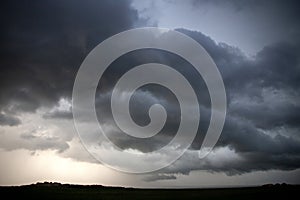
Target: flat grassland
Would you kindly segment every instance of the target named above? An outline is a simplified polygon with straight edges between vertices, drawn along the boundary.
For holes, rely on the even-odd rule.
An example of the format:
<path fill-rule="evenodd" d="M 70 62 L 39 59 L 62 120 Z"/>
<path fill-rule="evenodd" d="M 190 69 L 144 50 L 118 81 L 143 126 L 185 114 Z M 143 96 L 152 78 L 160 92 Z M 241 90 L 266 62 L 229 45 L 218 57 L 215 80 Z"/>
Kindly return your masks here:
<path fill-rule="evenodd" d="M 139 199 L 148 200 L 165 199 L 169 200 L 186 199 L 195 199 L 199 200 L 210 199 L 221 199 L 223 200 L 228 199 L 232 200 L 239 199 L 249 199 L 253 200 L 262 199 L 266 200 L 272 198 L 281 199 L 287 199 L 299 197 L 300 185 L 266 185 L 259 187 L 230 188 L 202 189 L 140 189 L 116 187 L 106 187 L 99 185 L 92 185 L 88 186 L 82 185 L 76 185 L 53 183 L 49 183 L 40 183 L 22 186 L 4 186 L 0 187 L 0 193 L 3 199 L 44 199 L 42 200 L 51 199 L 62 199 L 66 200 L 70 199 L 74 200 L 81 199 L 97 199 L 108 200 L 123 199 L 134 200 Z"/>

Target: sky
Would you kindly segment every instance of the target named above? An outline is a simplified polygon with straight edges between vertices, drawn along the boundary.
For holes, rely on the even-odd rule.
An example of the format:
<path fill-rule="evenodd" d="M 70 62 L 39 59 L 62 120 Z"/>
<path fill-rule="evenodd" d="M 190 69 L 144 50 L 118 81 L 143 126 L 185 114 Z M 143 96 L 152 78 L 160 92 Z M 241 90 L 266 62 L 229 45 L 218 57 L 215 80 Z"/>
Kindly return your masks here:
<path fill-rule="evenodd" d="M 258 185 L 269 183 L 281 183 L 300 184 L 300 179 L 300 46 L 299 4 L 295 1 L 259 1 L 177 0 L 144 1 L 134 0 L 112 1 L 108 0 L 66 1 L 53 0 L 40 1 L 36 0 L 20 1 L 3 1 L 0 10 L 1 29 L 0 92 L 0 185 L 13 185 L 28 184 L 40 181 L 52 181 L 77 184 L 96 184 L 132 187 L 215 187 Z M 114 86 L 123 74 L 137 65 L 154 62 L 171 66 L 186 77 L 195 90 L 199 105 L 190 105 L 199 107 L 201 114 L 197 134 L 191 145 L 180 158 L 170 165 L 157 171 L 141 174 L 133 174 L 117 171 L 98 161 L 89 153 L 77 134 L 73 119 L 72 109 L 72 92 L 75 78 L 81 64 L 90 51 L 107 38 L 126 30 L 150 26 L 168 28 L 189 36 L 204 47 L 214 61 L 224 81 L 227 99 L 227 115 L 222 133 L 214 149 L 204 159 L 199 159 L 198 154 L 210 121 L 211 111 L 211 103 L 208 90 L 202 78 L 187 61 L 167 51 L 148 49 L 134 51 L 121 56 L 110 65 L 99 82 L 95 98 L 95 106 L 99 122 L 104 128 L 109 139 L 123 151 L 132 151 L 140 155 L 159 149 L 173 139 L 180 123 L 180 108 L 175 95 L 166 88 L 155 84 L 146 85 L 138 89 L 131 98 L 129 106 L 132 119 L 137 125 L 146 126 L 150 119 L 147 113 L 151 105 L 159 103 L 165 108 L 168 116 L 161 132 L 153 137 L 142 140 L 130 137 L 122 132 L 114 120 L 110 105 L 110 100 Z M 115 157 L 115 146 L 106 144 L 96 131 L 96 125 L 83 118 L 79 125 L 89 129 L 85 136 L 89 144 L 96 144 L 103 147 L 103 155 L 121 162 L 130 163 L 130 159 L 123 157 Z M 164 155 L 155 154 L 152 162 L 163 162 Z M 174 153 L 174 149 L 166 149 L 166 155 Z"/>

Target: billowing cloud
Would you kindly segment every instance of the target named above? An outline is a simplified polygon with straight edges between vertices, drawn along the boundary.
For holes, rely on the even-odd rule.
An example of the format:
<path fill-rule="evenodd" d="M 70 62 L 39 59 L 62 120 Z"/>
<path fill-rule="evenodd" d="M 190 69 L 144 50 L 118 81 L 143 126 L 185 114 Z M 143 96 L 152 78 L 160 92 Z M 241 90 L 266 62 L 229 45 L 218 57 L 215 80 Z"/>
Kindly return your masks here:
<path fill-rule="evenodd" d="M 299 39 L 278 41 L 264 47 L 254 57 L 249 57 L 238 48 L 225 43 L 219 43 L 210 37 L 200 32 L 182 28 L 176 30 L 189 36 L 201 44 L 213 58 L 223 77 L 228 99 L 228 111 L 224 129 L 215 149 L 208 157 L 200 160 L 198 155 L 202 141 L 210 120 L 210 100 L 206 85 L 201 77 L 187 61 L 169 52 L 148 49 L 134 51 L 120 57 L 109 67 L 100 81 L 95 98 L 98 117 L 99 121 L 107 132 L 109 139 L 123 150 L 132 150 L 144 153 L 158 149 L 170 142 L 176 133 L 180 119 L 179 103 L 174 94 L 166 88 L 153 84 L 140 87 L 132 97 L 130 103 L 131 118 L 141 126 L 149 124 L 148 111 L 151 105 L 158 103 L 164 106 L 168 114 L 166 124 L 160 133 L 153 137 L 144 140 L 135 138 L 125 134 L 115 125 L 110 108 L 110 98 L 113 87 L 122 75 L 135 66 L 146 63 L 155 62 L 171 66 L 180 72 L 188 79 L 195 90 L 200 104 L 201 119 L 197 135 L 188 151 L 178 160 L 168 167 L 145 177 L 144 181 L 171 180 L 182 174 L 188 174 L 192 171 L 201 170 L 212 172 L 223 172 L 231 176 L 256 171 L 300 169 L 300 95 L 299 91 L 300 79 L 300 44 Z M 56 150 L 61 157 L 94 163 L 95 160 L 82 153 L 72 121 L 71 94 L 76 73 L 81 63 L 90 50 L 106 38 L 121 31 L 129 29 L 142 22 L 138 16 L 138 12 L 132 8 L 129 1 L 76 1 L 69 2 L 63 1 L 32 1 L 31 3 L 11 1 L 0 7 L 0 17 L 3 25 L 0 40 L 2 45 L 0 57 L 0 137 L 0 148 L 7 150 L 26 149 L 32 151 Z M 89 123 L 89 119 L 83 119 L 81 125 L 90 127 L 91 132 L 85 133 L 90 143 L 101 141 L 101 137 L 94 130 L 95 125 Z M 246 3 L 237 3 L 236 8 L 242 12 Z M 155 159 L 161 161 L 159 155 Z"/>
<path fill-rule="evenodd" d="M 129 1 L 123 1 L 119 2 L 113 1 L 76 1 L 71 2 L 63 1 L 41 1 L 23 2 L 11 1 L 3 3 L 1 7 L 0 15 L 2 27 L 4 31 L 0 38 L 2 46 L 1 54 L 0 103 L 0 109 L 12 112 L 17 111 L 33 112 L 41 106 L 52 106 L 59 101 L 60 97 L 70 97 L 76 73 L 80 65 L 84 58 L 91 49 L 100 42 L 112 35 L 132 27 L 137 18 L 137 14 L 135 10 L 131 9 Z"/>
<path fill-rule="evenodd" d="M 47 112 L 42 116 L 46 119 L 51 119 L 55 118 L 64 119 L 72 119 L 73 117 L 71 108 L 71 104 L 70 100 L 68 100 L 63 98 L 59 100 L 58 105 L 54 106 L 50 111 Z"/>

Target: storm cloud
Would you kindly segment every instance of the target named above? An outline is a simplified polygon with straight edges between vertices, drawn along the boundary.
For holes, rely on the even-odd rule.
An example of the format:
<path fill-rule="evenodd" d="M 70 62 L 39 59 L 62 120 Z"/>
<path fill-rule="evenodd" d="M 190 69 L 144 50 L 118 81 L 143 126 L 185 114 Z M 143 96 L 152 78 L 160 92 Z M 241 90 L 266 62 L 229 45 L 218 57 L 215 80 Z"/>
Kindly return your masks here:
<path fill-rule="evenodd" d="M 253 58 L 249 59 L 239 49 L 223 44 L 218 44 L 209 38 L 198 32 L 180 29 L 180 31 L 190 36 L 202 44 L 214 59 L 223 77 L 226 88 L 228 99 L 228 111 L 224 128 L 216 148 L 208 157 L 202 160 L 197 160 L 196 150 L 200 147 L 201 140 L 195 140 L 191 150 L 186 152 L 184 156 L 167 169 L 161 170 L 174 175 L 178 173 L 187 174 L 193 170 L 205 170 L 219 172 L 224 172 L 229 175 L 233 175 L 245 173 L 258 170 L 268 170 L 272 169 L 289 170 L 300 168 L 300 144 L 299 135 L 300 125 L 299 121 L 300 117 L 299 110 L 300 106 L 299 101 L 299 85 L 300 75 L 299 51 L 300 43 L 294 43 L 280 42 L 264 48 Z M 194 161 L 192 163 L 187 160 Z"/>
<path fill-rule="evenodd" d="M 133 149 L 145 153 L 158 149 L 170 142 L 176 133 L 180 119 L 180 111 L 178 101 L 173 93 L 166 88 L 154 84 L 139 88 L 130 101 L 131 116 L 136 123 L 142 126 L 149 124 L 148 108 L 157 102 L 166 108 L 168 115 L 166 124 L 158 135 L 145 140 L 134 138 L 123 133 L 114 122 L 110 108 L 110 99 L 112 90 L 117 81 L 125 72 L 138 65 L 153 62 L 165 64 L 173 67 L 185 76 L 193 86 L 200 104 L 201 118 L 197 135 L 191 146 L 181 158 L 168 167 L 145 177 L 144 181 L 167 180 L 176 179 L 177 174 L 187 174 L 195 170 L 203 170 L 211 172 L 223 172 L 231 176 L 256 171 L 300 169 L 300 95 L 299 91 L 300 79 L 300 40 L 295 33 L 300 30 L 294 23 L 299 22 L 294 6 L 285 6 L 284 10 L 291 10 L 290 14 L 284 11 L 284 19 L 291 19 L 290 26 L 294 27 L 289 40 L 279 40 L 262 48 L 255 56 L 250 57 L 239 48 L 222 42 L 217 42 L 209 36 L 197 31 L 178 27 L 177 31 L 189 36 L 202 45 L 214 60 L 223 78 L 227 94 L 228 110 L 225 125 L 220 138 L 214 150 L 206 158 L 199 160 L 198 154 L 210 120 L 211 112 L 210 100 L 206 85 L 201 77 L 187 61 L 169 52 L 151 49 L 134 51 L 119 57 L 108 69 L 99 83 L 96 98 L 96 107 L 100 123 L 107 127 L 109 139 L 124 150 Z M 61 154 L 70 148 L 70 141 L 75 138 L 74 130 L 69 130 L 72 123 L 71 96 L 75 77 L 81 63 L 90 51 L 99 43 L 112 35 L 131 28 L 149 25 L 149 20 L 140 17 L 138 11 L 133 8 L 130 1 L 71 1 L 62 1 L 11 1 L 3 3 L 0 9 L 0 18 L 2 26 L 0 37 L 1 46 L 0 63 L 0 127 L 3 131 L 0 148 L 7 150 L 20 149 L 27 149 L 31 151 L 52 149 Z M 38 123 L 42 121 L 50 124 L 54 122 L 58 124 L 49 131 L 42 127 L 20 131 L 17 126 Z M 244 7 L 249 7 L 248 2 L 233 4 L 239 12 L 243 12 Z M 91 126 L 91 133 L 87 133 L 92 142 L 97 135 Z M 71 158 L 81 160 L 73 152 Z M 38 120 L 34 120 L 33 115 L 38 115 Z M 199 5 L 192 1 L 188 3 Z M 11 129 L 12 135 L 7 134 Z"/>
<path fill-rule="evenodd" d="M 2 46 L 1 51 L 1 62 L 0 85 L 1 89 L 0 100 L 1 110 L 8 112 L 20 111 L 33 112 L 41 106 L 52 106 L 59 101 L 60 97 L 70 97 L 76 73 L 82 61 L 89 51 L 99 43 L 108 37 L 119 32 L 132 27 L 137 19 L 137 12 L 130 7 L 129 1 L 103 1 L 101 2 L 92 0 L 83 2 L 78 0 L 70 2 L 66 1 L 46 1 L 42 2 L 38 1 L 23 2 L 15 1 L 4 2 L 1 7 L 1 16 L 2 32 L 0 40 Z"/>

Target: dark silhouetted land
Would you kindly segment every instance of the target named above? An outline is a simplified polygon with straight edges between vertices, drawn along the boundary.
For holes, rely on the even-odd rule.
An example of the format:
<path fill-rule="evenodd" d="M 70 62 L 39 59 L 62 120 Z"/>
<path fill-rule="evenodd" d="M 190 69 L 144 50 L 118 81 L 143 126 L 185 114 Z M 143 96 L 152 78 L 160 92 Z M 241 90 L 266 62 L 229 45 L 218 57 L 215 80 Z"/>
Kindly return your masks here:
<path fill-rule="evenodd" d="M 18 186 L 4 186 L 0 187 L 0 190 L 2 198 L 17 199 L 70 199 L 74 200 L 81 199 L 98 199 L 104 200 L 125 199 L 132 200 L 141 199 L 145 200 L 168 199 L 172 200 L 181 199 L 195 199 L 199 200 L 210 199 L 221 199 L 223 200 L 228 199 L 232 200 L 239 199 L 249 199 L 253 200 L 262 199 L 266 200 L 272 198 L 280 199 L 295 198 L 298 196 L 300 186 L 283 184 L 279 184 L 273 185 L 271 184 L 258 187 L 231 188 L 215 189 L 140 189 L 116 187 L 107 187 L 99 185 L 75 185 L 44 182 L 46 183 L 39 183 L 30 185 Z"/>

